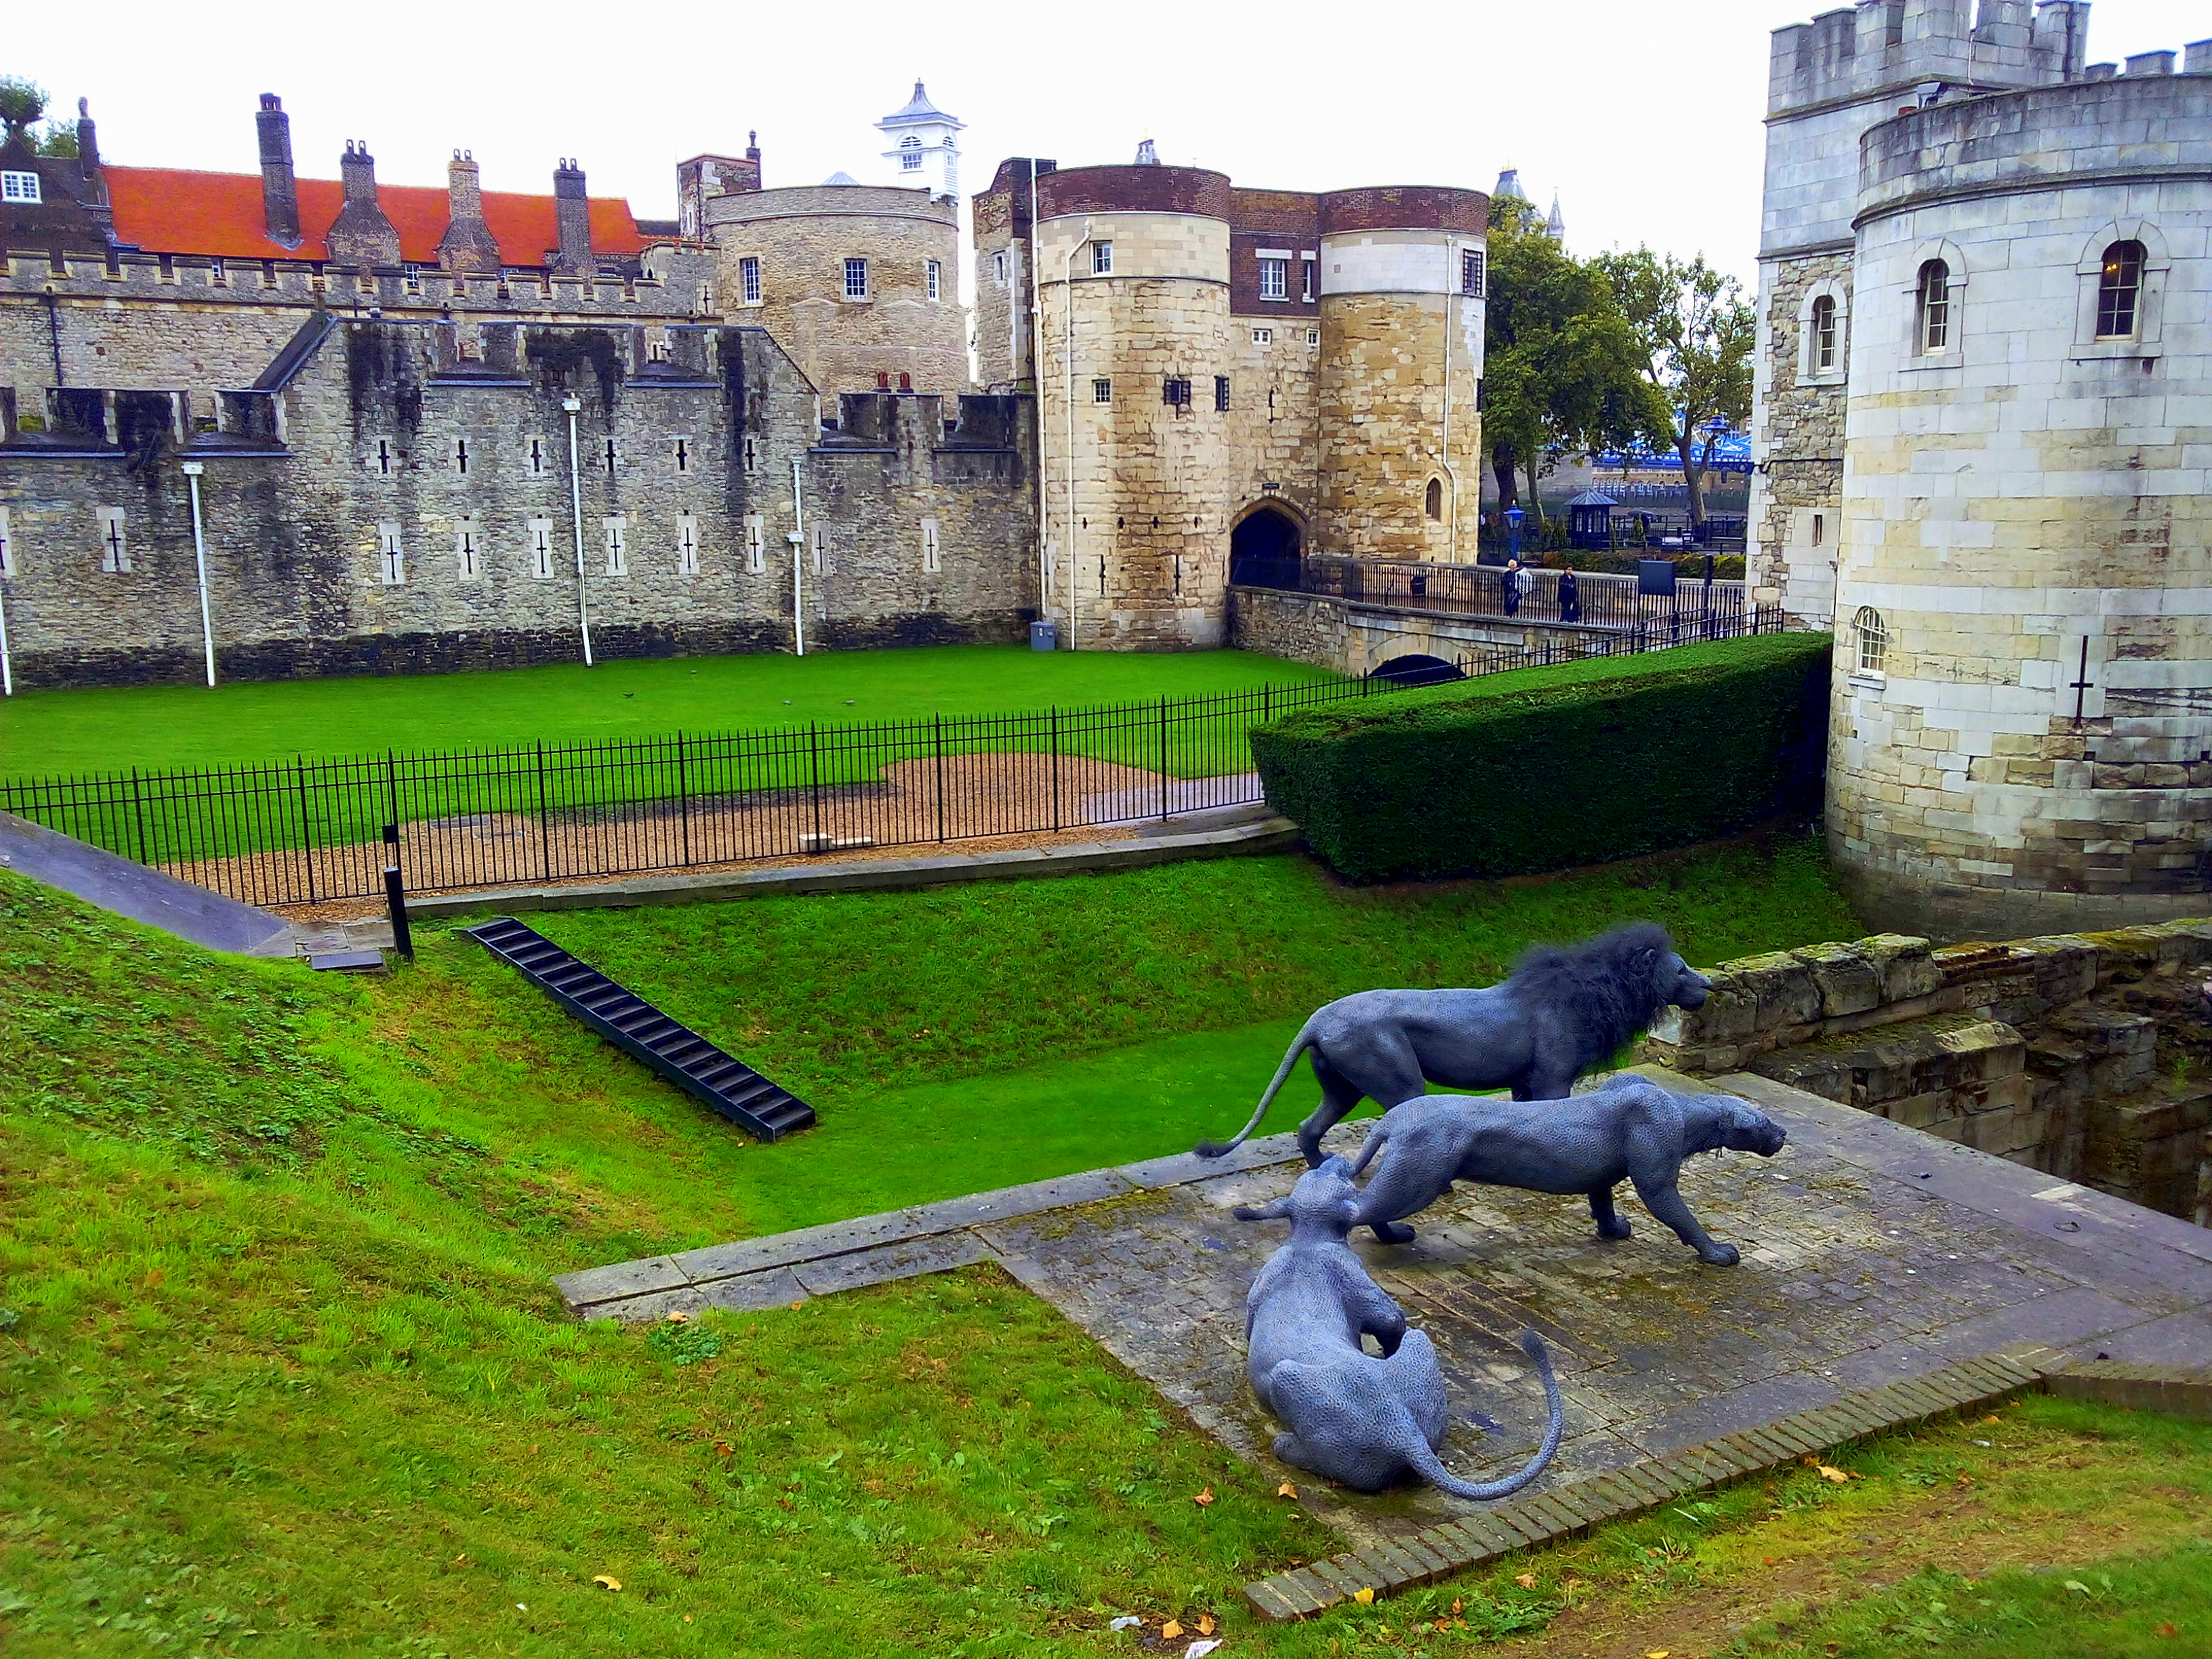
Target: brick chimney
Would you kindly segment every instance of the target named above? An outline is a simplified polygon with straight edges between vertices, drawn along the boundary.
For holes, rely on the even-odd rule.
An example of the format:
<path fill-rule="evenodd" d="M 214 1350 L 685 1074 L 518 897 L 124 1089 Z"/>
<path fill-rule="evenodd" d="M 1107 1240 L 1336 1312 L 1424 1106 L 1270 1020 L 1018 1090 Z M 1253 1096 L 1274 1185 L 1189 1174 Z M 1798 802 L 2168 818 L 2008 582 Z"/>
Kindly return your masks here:
<path fill-rule="evenodd" d="M 564 158 L 554 174 L 558 247 L 553 262 L 554 270 L 563 274 L 589 276 L 594 272 L 585 174 L 573 158 Z"/>
<path fill-rule="evenodd" d="M 362 141 L 349 141 L 340 163 L 343 202 L 325 240 L 332 263 L 364 267 L 396 265 L 401 260 L 398 234 L 379 206 L 373 156 Z"/>
<path fill-rule="evenodd" d="M 449 165 L 449 223 L 437 246 L 440 265 L 454 272 L 497 273 L 502 263 L 501 251 L 483 217 L 478 168 L 469 152 L 456 150 Z"/>
<path fill-rule="evenodd" d="M 288 114 L 282 110 L 280 99 L 275 94 L 263 94 L 257 118 L 264 191 L 265 229 L 270 239 L 287 249 L 297 248 L 301 243 L 296 181 L 295 173 Z"/>

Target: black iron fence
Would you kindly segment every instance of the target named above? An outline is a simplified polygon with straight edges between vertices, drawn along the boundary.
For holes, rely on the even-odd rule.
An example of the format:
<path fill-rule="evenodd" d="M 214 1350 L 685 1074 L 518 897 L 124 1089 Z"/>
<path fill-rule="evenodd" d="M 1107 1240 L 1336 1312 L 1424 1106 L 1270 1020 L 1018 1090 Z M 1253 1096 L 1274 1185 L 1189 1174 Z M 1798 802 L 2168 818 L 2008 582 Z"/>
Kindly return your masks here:
<path fill-rule="evenodd" d="M 1121 824 L 1262 800 L 1246 740 L 1250 726 L 1294 709 L 1398 690 L 1388 678 L 1275 685 L 1178 700 L 926 720 L 314 760 L 199 771 L 145 771 L 0 783 L 0 808 L 250 903 L 278 908 L 381 897 L 383 867 L 395 857 L 410 890 L 457 890 Z M 1779 629 L 1779 611 L 1692 620 L 1528 651 L 1504 647 L 1459 659 L 1456 672 L 1474 674 Z"/>
<path fill-rule="evenodd" d="M 1563 623 L 1632 632 L 1680 629 L 1677 617 L 1692 617 L 1740 632 L 1748 614 L 1741 580 L 1689 579 L 1668 567 L 1669 592 L 1644 592 L 1638 576 L 1589 572 L 1576 573 L 1571 586 L 1564 571 L 1543 568 L 1510 573 L 1504 566 L 1449 564 L 1316 556 L 1297 559 L 1238 560 L 1231 575 L 1241 583 L 1411 610 L 1532 622 Z"/>

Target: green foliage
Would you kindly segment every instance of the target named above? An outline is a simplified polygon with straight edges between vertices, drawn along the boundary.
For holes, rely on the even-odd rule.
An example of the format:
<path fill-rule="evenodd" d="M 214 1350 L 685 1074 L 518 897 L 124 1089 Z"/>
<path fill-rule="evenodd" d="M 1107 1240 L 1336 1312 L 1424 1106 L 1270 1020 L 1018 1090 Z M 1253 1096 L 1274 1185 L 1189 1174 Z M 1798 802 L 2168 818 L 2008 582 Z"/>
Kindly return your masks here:
<path fill-rule="evenodd" d="M 1818 779 L 1832 642 L 1825 635 L 1762 635 L 1505 673 L 1292 714 L 1254 730 L 1251 745 L 1270 800 L 1300 824 L 1310 846 L 1351 881 L 1463 875 L 1498 878 L 1621 859 L 1725 834 L 1812 800 Z"/>
<path fill-rule="evenodd" d="M 1591 270 L 1610 289 L 1636 340 L 1639 370 L 1666 416 L 1663 440 L 1675 449 L 1682 464 L 1693 522 L 1704 521 L 1703 474 L 1718 437 L 1709 429 L 1716 420 L 1739 426 L 1750 417 L 1756 313 L 1735 278 L 1711 269 L 1701 255 L 1686 261 L 1641 248 L 1632 252 L 1601 254 L 1591 262 Z"/>
<path fill-rule="evenodd" d="M 57 159 L 76 159 L 80 153 L 78 136 L 74 125 L 52 121 L 33 139 L 33 147 L 37 154 L 44 157 Z"/>
<path fill-rule="evenodd" d="M 1635 334 L 1600 271 L 1565 253 L 1525 204 L 1500 198 L 1492 204 L 1486 309 L 1483 428 L 1504 506 L 1516 500 L 1514 468 L 1527 471 L 1533 506 L 1539 466 L 1547 453 L 1589 452 L 1643 440 L 1663 442 L 1669 417 L 1641 374 L 1643 359 Z"/>
<path fill-rule="evenodd" d="M 30 128 L 40 119 L 47 105 L 47 94 L 42 88 L 27 78 L 11 76 L 0 76 L 0 148 L 12 148 L 20 142 L 27 142 Z"/>

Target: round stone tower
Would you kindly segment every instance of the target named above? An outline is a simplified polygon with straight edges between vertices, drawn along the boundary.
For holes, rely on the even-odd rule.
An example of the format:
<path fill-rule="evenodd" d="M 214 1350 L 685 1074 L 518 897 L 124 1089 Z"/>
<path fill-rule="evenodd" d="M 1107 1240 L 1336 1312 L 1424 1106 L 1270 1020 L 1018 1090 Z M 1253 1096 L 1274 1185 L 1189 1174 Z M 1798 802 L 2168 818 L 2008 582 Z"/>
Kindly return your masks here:
<path fill-rule="evenodd" d="M 954 395 L 969 389 L 966 313 L 959 296 L 957 201 L 928 191 L 843 182 L 705 196 L 700 206 L 707 233 L 717 245 L 720 310 L 733 323 L 757 323 L 769 330 L 825 397 L 880 388 Z"/>
<path fill-rule="evenodd" d="M 1035 245 L 1040 293 L 1039 416 L 1043 459 L 1045 606 L 1079 648 L 1179 648 L 1217 646 L 1223 641 L 1228 560 L 1229 415 L 1223 410 L 1231 362 L 1230 181 L 1224 174 L 1194 168 L 1138 165 L 1061 169 L 1039 178 Z"/>
<path fill-rule="evenodd" d="M 2212 74 L 2172 75 L 2169 52 L 2068 84 L 1935 103 L 1871 126 L 1860 142 L 1827 822 L 1832 851 L 1862 911 L 1874 924 L 1948 938 L 2013 937 L 2206 914 L 2212 875 Z"/>
<path fill-rule="evenodd" d="M 1316 538 L 1320 550 L 1377 557 L 1473 561 L 1481 453 L 1478 390 L 1482 374 L 1488 196 L 1476 190 L 1380 186 L 1330 192 L 1321 197 L 1319 424 L 1324 461 Z"/>

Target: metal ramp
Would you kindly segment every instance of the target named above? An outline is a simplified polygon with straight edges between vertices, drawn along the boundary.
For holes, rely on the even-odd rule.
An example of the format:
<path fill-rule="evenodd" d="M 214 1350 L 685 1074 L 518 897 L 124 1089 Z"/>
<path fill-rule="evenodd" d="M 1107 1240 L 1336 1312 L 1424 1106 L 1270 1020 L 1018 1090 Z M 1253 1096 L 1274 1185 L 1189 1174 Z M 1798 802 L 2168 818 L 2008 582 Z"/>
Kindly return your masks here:
<path fill-rule="evenodd" d="M 526 926 L 510 917 L 500 917 L 460 931 L 515 968 L 575 1018 L 724 1116 L 763 1140 L 773 1141 L 817 1121 L 813 1108 Z"/>

